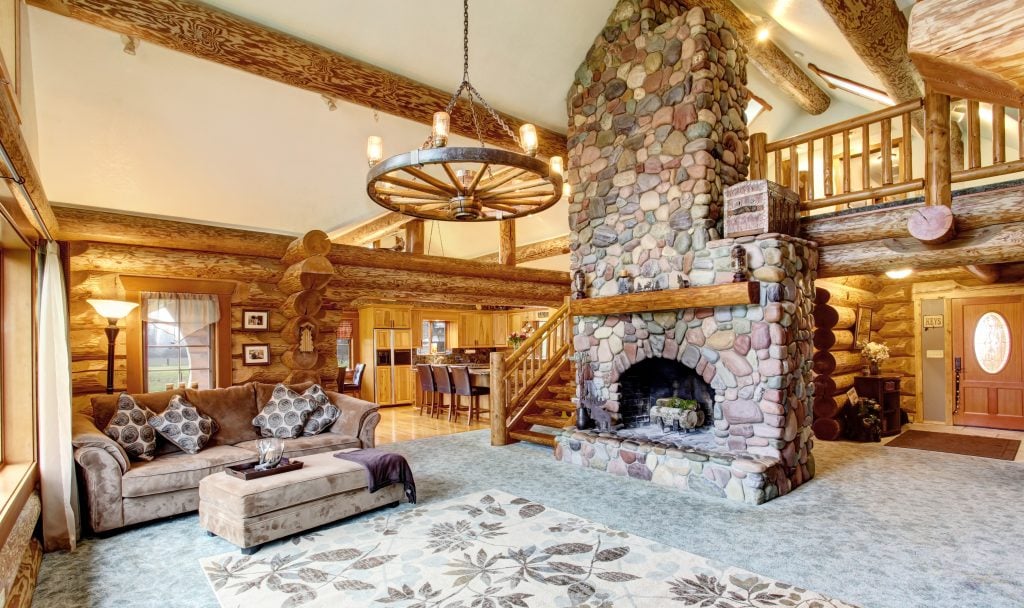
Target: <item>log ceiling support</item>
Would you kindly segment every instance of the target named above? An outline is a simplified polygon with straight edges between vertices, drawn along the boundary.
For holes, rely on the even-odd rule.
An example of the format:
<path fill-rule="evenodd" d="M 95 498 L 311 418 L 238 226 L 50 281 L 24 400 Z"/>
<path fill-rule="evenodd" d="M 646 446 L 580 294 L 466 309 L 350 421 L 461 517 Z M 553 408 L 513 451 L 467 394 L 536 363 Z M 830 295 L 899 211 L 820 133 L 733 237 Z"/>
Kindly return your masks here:
<path fill-rule="evenodd" d="M 516 251 L 516 232 L 515 219 L 511 220 L 504 220 L 499 222 L 498 257 L 497 262 L 502 265 L 515 266 L 517 262 Z"/>
<path fill-rule="evenodd" d="M 379 240 L 383 237 L 399 231 L 405 226 L 417 218 L 394 212 L 387 212 L 368 221 L 346 230 L 332 232 L 329 236 L 334 243 L 359 246 Z"/>
<path fill-rule="evenodd" d="M 1024 25 L 1024 3 L 1004 0 L 920 0 L 913 6 L 910 16 L 908 42 L 908 53 L 924 79 L 937 90 L 955 96 L 979 99 L 1002 105 L 1016 107 L 1024 106 L 1024 38 L 1019 34 Z"/>
<path fill-rule="evenodd" d="M 709 9 L 722 16 L 736 32 L 746 48 L 748 60 L 758 67 L 772 83 L 794 100 L 801 108 L 813 115 L 821 114 L 830 106 L 830 96 L 811 80 L 809 76 L 797 65 L 776 45 L 770 41 L 762 42 L 757 41 L 757 28 L 749 18 L 729 0 L 674 0 L 680 4 L 689 7 L 699 6 Z"/>
<path fill-rule="evenodd" d="M 405 231 L 406 251 L 410 253 L 421 254 L 425 254 L 425 220 L 417 219 L 410 222 L 405 225 Z"/>
<path fill-rule="evenodd" d="M 516 263 L 520 264 L 570 253 L 568 234 L 516 247 L 515 254 Z M 490 263 L 498 263 L 500 256 L 496 253 L 476 257 L 474 261 Z"/>
<path fill-rule="evenodd" d="M 950 100 L 947 95 L 933 91 L 929 86 L 926 92 L 924 105 L 927 125 L 925 131 L 925 206 L 908 220 L 908 232 L 923 243 L 932 244 L 940 244 L 952 238 L 956 232 L 952 209 L 950 151 L 949 146 Z"/>
<path fill-rule="evenodd" d="M 451 94 L 286 34 L 205 4 L 188 0 L 29 0 L 29 4 L 106 29 L 319 94 L 357 104 L 427 125 L 431 124 L 434 112 L 445 108 Z M 546 156 L 566 156 L 566 139 L 564 135 L 538 126 L 539 152 Z M 459 100 L 459 109 L 452 114 L 451 131 L 476 140 L 476 130 L 468 102 Z M 509 149 L 519 148 L 495 121 L 486 121 L 481 124 L 484 140 Z M 524 121 L 503 113 L 499 113 L 515 132 Z M 477 115 L 486 115 L 486 110 L 477 103 Z"/>

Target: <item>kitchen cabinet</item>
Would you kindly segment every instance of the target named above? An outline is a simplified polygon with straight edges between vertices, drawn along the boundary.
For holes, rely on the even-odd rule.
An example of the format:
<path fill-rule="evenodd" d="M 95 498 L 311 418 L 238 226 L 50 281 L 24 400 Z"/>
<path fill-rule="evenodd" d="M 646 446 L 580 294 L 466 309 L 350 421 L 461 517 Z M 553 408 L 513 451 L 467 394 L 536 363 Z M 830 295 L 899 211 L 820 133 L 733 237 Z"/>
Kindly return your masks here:
<path fill-rule="evenodd" d="M 393 396 L 393 384 L 392 380 L 393 366 L 377 366 L 375 375 L 376 395 L 376 403 L 379 405 L 391 405 L 397 402 Z"/>
<path fill-rule="evenodd" d="M 409 368 L 395 367 L 394 380 L 394 398 L 396 403 L 411 403 L 413 402 L 416 373 Z"/>
<path fill-rule="evenodd" d="M 407 329 L 411 327 L 412 312 L 411 308 L 403 307 L 373 307 L 368 310 L 372 316 L 374 328 L 398 328 Z"/>
<path fill-rule="evenodd" d="M 493 335 L 493 321 L 490 313 L 463 313 L 460 315 L 459 340 L 459 348 L 485 347 L 492 346 L 494 342 Z"/>
<path fill-rule="evenodd" d="M 508 313 L 502 312 L 496 312 L 492 314 L 492 342 L 495 347 L 503 347 L 507 345 L 508 337 L 510 331 L 508 321 Z"/>

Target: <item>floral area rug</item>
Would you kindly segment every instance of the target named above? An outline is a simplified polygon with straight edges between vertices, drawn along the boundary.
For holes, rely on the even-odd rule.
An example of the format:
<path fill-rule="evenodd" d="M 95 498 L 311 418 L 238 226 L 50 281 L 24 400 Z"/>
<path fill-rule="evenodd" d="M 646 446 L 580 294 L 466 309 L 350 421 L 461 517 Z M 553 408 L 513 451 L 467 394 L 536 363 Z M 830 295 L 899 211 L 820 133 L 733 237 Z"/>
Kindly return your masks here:
<path fill-rule="evenodd" d="M 221 607 L 268 608 L 304 606 L 427 608 L 654 608 L 659 606 L 717 608 L 846 608 L 852 605 L 808 591 L 594 523 L 497 490 L 491 490 L 398 512 L 390 512 L 266 546 L 250 557 L 234 552 L 200 560 Z"/>

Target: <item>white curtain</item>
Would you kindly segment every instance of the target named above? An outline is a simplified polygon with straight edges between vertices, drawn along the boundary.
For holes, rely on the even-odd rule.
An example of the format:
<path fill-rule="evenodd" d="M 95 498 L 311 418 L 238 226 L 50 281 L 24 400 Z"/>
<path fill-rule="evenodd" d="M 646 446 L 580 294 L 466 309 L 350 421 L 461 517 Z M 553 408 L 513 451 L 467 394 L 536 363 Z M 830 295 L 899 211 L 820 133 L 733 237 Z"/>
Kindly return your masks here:
<path fill-rule="evenodd" d="M 38 331 L 38 376 L 39 468 L 41 480 L 42 521 L 45 550 L 74 549 L 76 542 L 76 495 L 72 446 L 71 415 L 71 384 L 67 305 L 58 244 L 48 241 L 45 251 L 40 292 Z"/>
<path fill-rule="evenodd" d="M 146 292 L 142 294 L 145 303 L 143 313 L 146 322 L 155 326 L 157 330 L 167 333 L 174 344 L 180 344 L 189 336 L 217 322 L 221 316 L 217 296 L 209 294 L 165 293 Z"/>

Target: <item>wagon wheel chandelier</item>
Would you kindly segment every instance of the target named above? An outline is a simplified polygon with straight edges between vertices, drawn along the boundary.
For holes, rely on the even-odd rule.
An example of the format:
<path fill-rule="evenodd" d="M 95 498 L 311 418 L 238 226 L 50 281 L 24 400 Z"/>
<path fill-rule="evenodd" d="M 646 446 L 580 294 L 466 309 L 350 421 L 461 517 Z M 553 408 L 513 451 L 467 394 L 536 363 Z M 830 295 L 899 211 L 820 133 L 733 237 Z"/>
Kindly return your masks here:
<path fill-rule="evenodd" d="M 518 136 L 501 117 L 483 98 L 469 81 L 468 18 L 468 0 L 464 0 L 463 78 L 444 110 L 434 113 L 431 134 L 420 148 L 384 159 L 381 137 L 371 136 L 367 143 L 367 158 L 371 168 L 367 176 L 367 193 L 374 202 L 392 211 L 424 219 L 467 222 L 505 220 L 537 213 L 550 207 L 563 196 L 563 163 L 561 157 L 553 157 L 548 161 L 537 158 L 538 138 L 535 126 L 527 123 L 520 127 Z M 467 100 L 480 147 L 447 147 L 452 113 L 463 94 Z M 474 99 L 478 101 L 487 113 L 524 152 L 486 148 Z"/>

